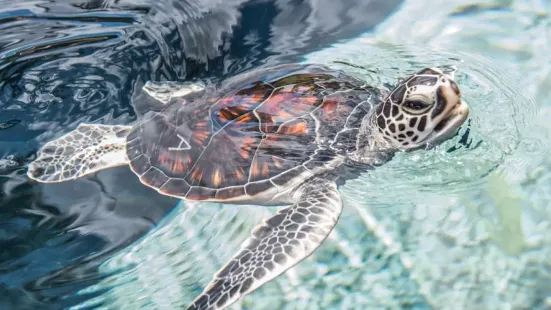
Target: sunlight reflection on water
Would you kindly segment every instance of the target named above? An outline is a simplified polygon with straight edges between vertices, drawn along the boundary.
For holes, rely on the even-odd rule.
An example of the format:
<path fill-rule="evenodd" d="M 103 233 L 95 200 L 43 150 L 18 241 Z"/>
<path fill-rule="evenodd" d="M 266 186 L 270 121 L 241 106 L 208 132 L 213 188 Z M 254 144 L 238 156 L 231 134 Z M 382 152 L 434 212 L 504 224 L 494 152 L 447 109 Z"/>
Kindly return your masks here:
<path fill-rule="evenodd" d="M 549 17 L 541 14 L 544 4 L 529 6 L 522 1 L 481 1 L 475 6 L 466 6 L 466 1 L 449 1 L 436 6 L 420 1 L 409 1 L 373 33 L 335 47 L 309 55 L 306 61 L 328 63 L 337 60 L 344 60 L 376 72 L 372 74 L 361 68 L 345 69 L 377 83 L 393 83 L 393 79 L 424 64 L 456 64 L 458 80 L 465 97 L 473 109 L 469 131 L 469 147 L 459 146 L 454 152 L 446 152 L 457 143 L 458 137 L 432 151 L 400 154 L 390 163 L 343 188 L 347 206 L 338 226 L 320 250 L 296 267 L 252 294 L 233 308 L 306 309 L 353 309 L 374 307 L 428 309 L 509 309 L 516 308 L 547 309 L 551 304 L 551 266 L 547 258 L 551 252 L 551 218 L 549 142 L 551 127 L 548 123 L 549 111 L 548 45 L 540 46 L 549 30 Z M 105 273 L 121 267 L 130 268 L 125 274 L 118 274 L 99 286 L 111 289 L 96 301 L 115 307 L 147 305 L 148 309 L 187 304 L 210 279 L 212 274 L 244 239 L 260 219 L 272 213 L 272 209 L 184 203 L 157 230 L 103 266 Z M 150 270 L 168 277 L 156 277 Z"/>

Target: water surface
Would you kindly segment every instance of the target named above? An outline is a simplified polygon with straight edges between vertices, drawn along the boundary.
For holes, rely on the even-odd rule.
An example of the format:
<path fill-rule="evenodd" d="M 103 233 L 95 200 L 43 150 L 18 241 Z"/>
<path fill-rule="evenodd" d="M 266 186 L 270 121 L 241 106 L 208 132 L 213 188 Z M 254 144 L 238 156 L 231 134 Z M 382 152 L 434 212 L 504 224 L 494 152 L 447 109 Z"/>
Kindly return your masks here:
<path fill-rule="evenodd" d="M 551 270 L 548 258 L 551 251 L 550 227 L 551 212 L 549 144 L 551 131 L 549 125 L 549 72 L 546 40 L 549 22 L 544 6 L 527 6 L 523 1 L 481 2 L 474 4 L 456 0 L 435 7 L 421 1 L 407 1 L 376 29 L 353 40 L 308 54 L 303 60 L 335 66 L 373 83 L 391 86 L 397 78 L 426 65 L 453 65 L 458 68 L 457 77 L 466 100 L 472 107 L 469 125 L 462 128 L 458 136 L 433 150 L 400 154 L 391 162 L 342 188 L 346 205 L 341 220 L 326 242 L 309 258 L 235 305 L 235 309 L 547 309 L 551 303 Z M 99 285 L 81 292 L 85 294 L 104 289 L 108 291 L 87 303 L 121 307 L 169 308 L 189 303 L 259 221 L 273 213 L 272 209 L 211 204 L 182 203 L 151 233 L 101 266 L 102 273 L 119 272 Z"/>
<path fill-rule="evenodd" d="M 57 309 L 69 307 L 89 298 L 73 294 L 105 277 L 97 272 L 98 265 L 146 233 L 177 204 L 177 200 L 161 196 L 142 185 L 126 167 L 112 169 L 77 181 L 60 184 L 35 184 L 25 177 L 25 165 L 32 160 L 41 145 L 73 129 L 81 122 L 94 122 L 106 124 L 128 124 L 136 119 L 131 98 L 147 80 L 186 80 L 203 78 L 218 79 L 264 64 L 298 61 L 304 54 L 367 31 L 382 20 L 396 7 L 399 1 L 267 1 L 221 0 L 181 1 L 172 0 L 156 1 L 143 0 L 137 1 L 44 0 L 30 1 L 2 0 L 0 11 L 0 184 L 0 308 L 15 309 Z"/>

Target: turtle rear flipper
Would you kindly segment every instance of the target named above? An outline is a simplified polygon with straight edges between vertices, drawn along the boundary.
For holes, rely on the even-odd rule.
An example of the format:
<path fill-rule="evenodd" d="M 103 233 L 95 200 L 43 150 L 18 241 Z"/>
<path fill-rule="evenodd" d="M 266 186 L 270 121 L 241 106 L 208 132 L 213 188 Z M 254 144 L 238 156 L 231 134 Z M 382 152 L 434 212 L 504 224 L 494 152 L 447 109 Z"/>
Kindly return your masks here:
<path fill-rule="evenodd" d="M 126 137 L 132 126 L 85 124 L 81 124 L 74 130 L 44 145 L 39 151 L 37 157 L 29 166 L 27 174 L 30 178 L 39 182 L 48 183 L 61 182 L 81 177 L 107 168 L 128 164 L 128 160 L 126 154 Z"/>
<path fill-rule="evenodd" d="M 195 82 L 183 82 L 169 81 L 159 82 L 147 81 L 145 85 L 142 88 L 143 91 L 153 98 L 157 100 L 163 104 L 167 104 L 172 98 L 184 97 L 192 94 L 196 94 L 201 92 L 205 89 L 205 85 L 203 83 Z"/>
<path fill-rule="evenodd" d="M 150 112 L 160 112 L 166 109 L 169 103 L 174 99 L 180 98 L 186 101 L 190 100 L 193 98 L 201 96 L 206 91 L 206 85 L 200 82 L 187 82 L 165 81 L 159 82 L 147 81 L 144 85 L 138 84 L 136 87 L 131 99 L 132 105 L 138 116 L 142 116 Z"/>

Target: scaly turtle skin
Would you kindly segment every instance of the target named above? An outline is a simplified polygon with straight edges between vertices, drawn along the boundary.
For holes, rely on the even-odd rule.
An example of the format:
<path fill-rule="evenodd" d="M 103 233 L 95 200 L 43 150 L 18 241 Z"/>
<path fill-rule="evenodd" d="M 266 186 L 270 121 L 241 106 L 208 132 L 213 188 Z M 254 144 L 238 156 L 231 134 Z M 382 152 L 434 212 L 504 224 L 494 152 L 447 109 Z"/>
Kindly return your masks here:
<path fill-rule="evenodd" d="M 235 255 L 214 277 L 211 283 L 188 309 L 223 309 L 304 259 L 318 247 L 332 230 L 341 214 L 342 201 L 336 186 L 353 177 L 352 171 L 361 171 L 386 163 L 396 151 L 407 151 L 434 146 L 449 138 L 467 118 L 469 109 L 462 101 L 459 89 L 452 76 L 434 68 L 426 68 L 404 80 L 389 94 L 343 73 L 323 66 L 291 64 L 258 70 L 236 76 L 216 86 L 197 83 L 147 83 L 135 103 L 143 112 L 137 123 L 131 126 L 81 124 L 76 130 L 48 143 L 40 150 L 37 159 L 29 166 L 28 177 L 41 182 L 59 182 L 77 178 L 110 167 L 128 164 L 141 182 L 162 194 L 189 200 L 212 201 L 238 204 L 289 205 L 253 230 L 252 235 Z"/>

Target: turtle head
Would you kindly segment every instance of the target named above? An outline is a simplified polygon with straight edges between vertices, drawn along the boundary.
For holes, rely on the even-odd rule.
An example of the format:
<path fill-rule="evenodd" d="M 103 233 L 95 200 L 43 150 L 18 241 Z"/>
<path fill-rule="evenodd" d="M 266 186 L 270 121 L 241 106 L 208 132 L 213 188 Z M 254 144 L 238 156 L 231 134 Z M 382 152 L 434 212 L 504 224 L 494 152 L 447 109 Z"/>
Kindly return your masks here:
<path fill-rule="evenodd" d="M 437 145 L 453 136 L 468 117 L 469 111 L 469 106 L 461 100 L 461 93 L 452 73 L 445 73 L 436 68 L 426 68 L 412 75 L 397 85 L 383 103 L 378 106 L 372 116 L 370 125 L 375 127 L 372 133 L 379 141 L 384 140 L 383 148 L 407 151 L 422 148 L 428 148 Z"/>

